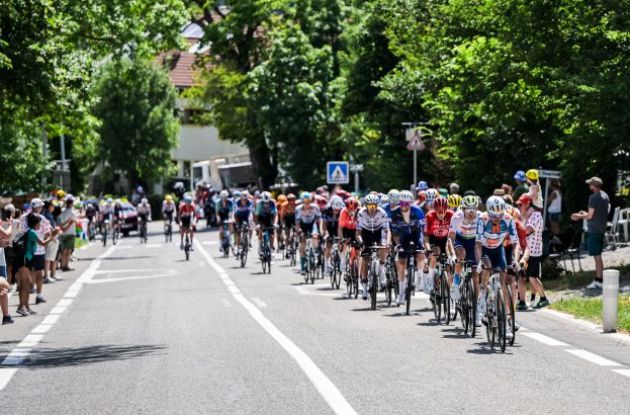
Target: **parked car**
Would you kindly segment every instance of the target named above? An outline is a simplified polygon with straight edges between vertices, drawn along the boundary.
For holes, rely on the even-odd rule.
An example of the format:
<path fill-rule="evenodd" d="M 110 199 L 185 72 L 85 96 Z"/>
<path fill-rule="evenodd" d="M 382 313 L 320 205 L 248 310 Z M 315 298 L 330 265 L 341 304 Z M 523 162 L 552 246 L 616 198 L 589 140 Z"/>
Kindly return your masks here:
<path fill-rule="evenodd" d="M 126 202 L 122 204 L 123 210 L 123 221 L 121 225 L 122 232 L 124 236 L 128 236 L 131 231 L 138 231 L 138 215 L 135 207 L 130 203 Z"/>

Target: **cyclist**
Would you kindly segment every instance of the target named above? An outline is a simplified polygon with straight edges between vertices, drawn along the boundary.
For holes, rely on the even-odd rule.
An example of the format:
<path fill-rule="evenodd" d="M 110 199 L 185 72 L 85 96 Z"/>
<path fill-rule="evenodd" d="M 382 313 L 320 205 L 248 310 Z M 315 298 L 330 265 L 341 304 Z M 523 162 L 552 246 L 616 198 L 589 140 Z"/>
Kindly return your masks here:
<path fill-rule="evenodd" d="M 324 254 L 325 262 L 325 270 L 326 274 L 330 274 L 332 272 L 332 268 L 330 259 L 332 254 L 333 239 L 338 236 L 339 230 L 339 219 L 341 210 L 345 207 L 345 204 L 341 198 L 341 197 L 335 195 L 331 197 L 329 205 L 322 211 L 323 231 L 323 238 L 325 242 Z"/>
<path fill-rule="evenodd" d="M 461 209 L 455 212 L 452 217 L 450 222 L 448 243 L 450 246 L 449 250 L 455 253 L 457 260 L 454 270 L 452 297 L 456 302 L 459 298 L 460 294 L 459 288 L 464 264 L 460 261 L 467 261 L 472 272 L 474 289 L 477 295 L 479 292 L 479 277 L 476 271 L 475 244 L 478 222 L 480 215 L 478 208 L 478 199 L 476 195 L 467 195 L 462 200 L 461 205 Z M 477 314 L 477 323 L 480 325 L 481 314 Z"/>
<path fill-rule="evenodd" d="M 339 218 L 338 236 L 342 238 L 344 242 L 342 247 L 341 264 L 342 269 L 345 270 L 346 266 L 345 260 L 347 255 L 351 248 L 351 243 L 357 243 L 356 236 L 356 224 L 357 214 L 359 210 L 359 202 L 355 197 L 351 196 L 345 200 L 345 207 L 341 210 Z M 350 243 L 345 243 L 346 241 Z"/>
<path fill-rule="evenodd" d="M 104 232 L 104 226 L 108 226 L 107 232 L 111 233 L 112 227 L 113 213 L 114 203 L 112 198 L 108 198 L 101 208 L 100 223 L 99 225 L 102 233 Z"/>
<path fill-rule="evenodd" d="M 180 227 L 180 249 L 184 250 L 184 234 L 187 233 L 190 237 L 190 250 L 193 251 L 193 242 L 196 220 L 196 208 L 192 200 L 192 198 L 189 194 L 185 194 L 182 201 L 179 206 L 178 213 L 178 223 Z"/>
<path fill-rule="evenodd" d="M 388 203 L 383 206 L 383 207 L 389 218 L 391 218 L 391 214 L 393 210 L 397 208 L 399 204 L 400 192 L 396 189 L 392 189 L 388 192 L 387 197 L 388 199 Z"/>
<path fill-rule="evenodd" d="M 221 253 L 223 249 L 222 243 L 224 236 L 224 228 L 223 223 L 228 221 L 229 230 L 230 234 L 233 234 L 233 227 L 231 221 L 233 214 L 234 207 L 232 200 L 229 199 L 229 194 L 227 190 L 222 190 L 220 193 L 220 198 L 217 202 L 215 211 L 217 216 L 217 222 L 220 226 L 219 239 Z"/>
<path fill-rule="evenodd" d="M 275 230 L 274 226 L 275 220 L 277 214 L 276 205 L 268 191 L 264 191 L 261 196 L 261 200 L 256 207 L 255 214 L 255 220 L 257 225 L 258 241 L 259 239 L 258 253 L 261 254 L 263 233 L 266 229 L 271 229 L 271 234 L 269 235 L 270 241 L 271 251 L 274 252 L 274 238 Z"/>
<path fill-rule="evenodd" d="M 448 209 L 448 203 L 446 198 L 439 195 L 432 204 L 433 208 L 426 216 L 424 233 L 425 247 L 427 251 L 433 251 L 429 258 L 428 271 L 423 277 L 425 284 L 424 283 L 425 292 L 430 293 L 433 287 L 433 282 L 437 261 L 437 256 L 443 253 L 452 254 L 447 249 L 447 243 L 450 224 L 453 212 Z M 437 193 L 434 189 L 428 189 L 427 197 L 432 190 Z M 445 270 L 450 280 L 449 270 Z"/>
<path fill-rule="evenodd" d="M 386 213 L 379 205 L 379 196 L 375 193 L 370 193 L 365 198 L 365 207 L 361 208 L 357 216 L 357 220 L 356 233 L 358 242 L 364 246 L 361 255 L 360 274 L 362 286 L 362 298 L 367 301 L 368 293 L 368 279 L 367 275 L 369 258 L 370 252 L 369 247 L 373 245 L 385 245 L 389 239 L 389 219 Z M 387 255 L 387 249 L 380 249 L 378 253 L 380 262 L 379 273 L 379 281 L 386 271 L 384 266 Z M 379 287 L 370 287 L 375 290 Z"/>
<path fill-rule="evenodd" d="M 435 201 L 440 195 L 437 189 L 436 189 L 430 188 L 432 189 L 427 189 L 425 192 L 425 202 L 423 206 L 422 206 L 424 213 L 425 211 L 425 217 L 427 213 L 428 213 L 433 209 L 433 205 Z"/>
<path fill-rule="evenodd" d="M 251 248 L 251 239 L 253 230 L 251 224 L 254 211 L 254 204 L 249 198 L 249 194 L 247 190 L 242 191 L 244 192 L 234 192 L 234 218 L 235 238 L 235 242 L 237 249 L 240 247 L 240 231 L 243 224 L 247 224 L 248 228 L 249 245 Z"/>
<path fill-rule="evenodd" d="M 282 203 L 282 208 L 279 214 L 279 219 L 282 226 L 284 230 L 284 238 L 283 238 L 286 243 L 291 244 L 292 239 L 295 226 L 296 201 L 296 197 L 293 193 L 289 193 L 286 198 L 287 198 L 286 202 Z M 290 254 L 288 251 L 285 255 L 288 260 Z"/>
<path fill-rule="evenodd" d="M 85 215 L 88 220 L 87 228 L 90 233 L 89 238 L 93 238 L 95 235 L 90 234 L 94 231 L 93 224 L 98 221 L 98 217 L 99 211 L 98 204 L 94 201 L 89 201 L 85 208 Z"/>
<path fill-rule="evenodd" d="M 416 249 L 420 249 L 422 246 L 425 217 L 424 212 L 417 206 L 413 205 L 414 198 L 412 192 L 404 190 L 400 192 L 399 207 L 393 210 L 390 219 L 390 231 L 392 235 L 391 239 L 397 239 L 400 248 L 396 258 L 396 267 L 399 283 L 399 298 L 396 300 L 399 305 L 405 303 L 405 292 L 407 285 L 411 283 L 407 279 L 406 272 L 408 253 L 411 243 L 415 245 Z M 420 251 L 416 255 L 416 271 L 421 268 L 424 261 L 424 256 Z M 396 237 L 392 236 L 396 233 Z"/>
<path fill-rule="evenodd" d="M 116 199 L 113 210 L 113 224 L 116 229 L 120 232 L 122 227 L 122 221 L 124 220 L 122 203 L 120 199 Z"/>
<path fill-rule="evenodd" d="M 510 310 L 507 286 L 507 261 L 515 265 L 520 255 L 520 246 L 514 220 L 506 211 L 506 205 L 503 198 L 496 196 L 490 196 L 486 203 L 487 211 L 481 214 L 478 223 L 476 235 L 475 254 L 477 264 L 477 272 L 481 273 L 482 277 L 478 309 L 479 313 L 482 317 L 482 323 L 487 324 L 485 316 L 485 294 L 491 270 L 499 272 L 500 280 L 506 311 Z M 504 246 L 505 239 L 509 239 L 513 247 L 512 258 L 506 258 Z"/>
<path fill-rule="evenodd" d="M 287 202 L 287 198 L 285 194 L 280 193 L 276 199 L 276 209 L 278 212 L 274 225 L 274 227 L 278 228 L 278 232 L 276 232 L 276 237 L 278 240 L 278 248 L 282 251 L 284 248 L 284 242 L 285 244 L 284 235 L 285 237 L 284 227 L 282 223 L 282 212 Z"/>
<path fill-rule="evenodd" d="M 166 221 L 170 224 L 172 223 L 174 215 L 176 210 L 176 206 L 171 195 L 166 195 L 165 199 L 162 204 L 162 214 L 164 221 Z"/>
<path fill-rule="evenodd" d="M 322 224 L 321 213 L 318 206 L 312 202 L 312 197 L 310 193 L 304 192 L 301 197 L 303 203 L 296 208 L 296 213 L 295 217 L 297 230 L 300 234 L 300 243 L 299 247 L 301 267 L 301 272 L 303 276 L 306 272 L 306 265 L 307 261 L 306 254 L 306 240 L 312 238 L 316 240 L 319 230 L 322 229 Z"/>
<path fill-rule="evenodd" d="M 142 198 L 140 202 L 137 207 L 137 211 L 138 217 L 142 225 L 146 226 L 147 222 L 152 220 L 151 219 L 151 207 L 146 198 Z"/>

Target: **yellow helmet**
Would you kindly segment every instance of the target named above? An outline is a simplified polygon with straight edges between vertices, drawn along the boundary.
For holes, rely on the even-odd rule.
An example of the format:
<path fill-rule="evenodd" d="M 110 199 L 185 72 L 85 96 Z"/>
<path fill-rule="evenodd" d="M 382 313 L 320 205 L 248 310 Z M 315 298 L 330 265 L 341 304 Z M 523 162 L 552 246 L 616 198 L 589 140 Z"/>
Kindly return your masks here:
<path fill-rule="evenodd" d="M 456 194 L 452 194 L 448 196 L 448 202 L 449 208 L 454 209 L 456 209 L 461 206 L 462 202 L 462 198 L 460 195 Z"/>
<path fill-rule="evenodd" d="M 173 201 L 173 199 L 171 195 L 166 195 L 165 199 L 167 203 L 168 201 L 169 203 Z"/>
<path fill-rule="evenodd" d="M 63 190 L 58 190 L 56 194 L 57 198 L 61 198 L 60 199 L 65 197 L 66 195 L 65 191 Z"/>
<path fill-rule="evenodd" d="M 526 172 L 526 176 L 529 180 L 533 181 L 537 181 L 539 178 L 539 173 L 537 169 L 531 169 Z"/>

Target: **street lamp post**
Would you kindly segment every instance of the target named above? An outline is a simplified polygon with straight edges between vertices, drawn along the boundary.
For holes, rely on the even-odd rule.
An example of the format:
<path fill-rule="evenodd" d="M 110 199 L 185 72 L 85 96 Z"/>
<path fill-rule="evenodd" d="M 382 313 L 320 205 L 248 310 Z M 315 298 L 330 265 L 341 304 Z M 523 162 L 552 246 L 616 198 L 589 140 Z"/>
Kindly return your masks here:
<path fill-rule="evenodd" d="M 359 173 L 364 170 L 363 169 L 363 165 L 361 164 L 351 164 L 350 169 L 354 174 L 354 179 L 355 193 L 359 193 Z"/>

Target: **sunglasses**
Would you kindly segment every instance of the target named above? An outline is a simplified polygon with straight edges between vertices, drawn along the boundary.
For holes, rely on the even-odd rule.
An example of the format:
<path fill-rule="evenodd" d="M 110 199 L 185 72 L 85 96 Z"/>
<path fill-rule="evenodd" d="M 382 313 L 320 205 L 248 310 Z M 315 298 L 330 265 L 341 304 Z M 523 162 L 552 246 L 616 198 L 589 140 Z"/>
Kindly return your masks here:
<path fill-rule="evenodd" d="M 367 208 L 376 208 L 377 206 L 377 204 L 367 204 L 367 206 L 366 204 Z"/>
<path fill-rule="evenodd" d="M 399 206 L 402 207 L 407 207 L 411 206 L 411 202 L 405 201 L 401 201 L 400 203 L 399 201 Z"/>

